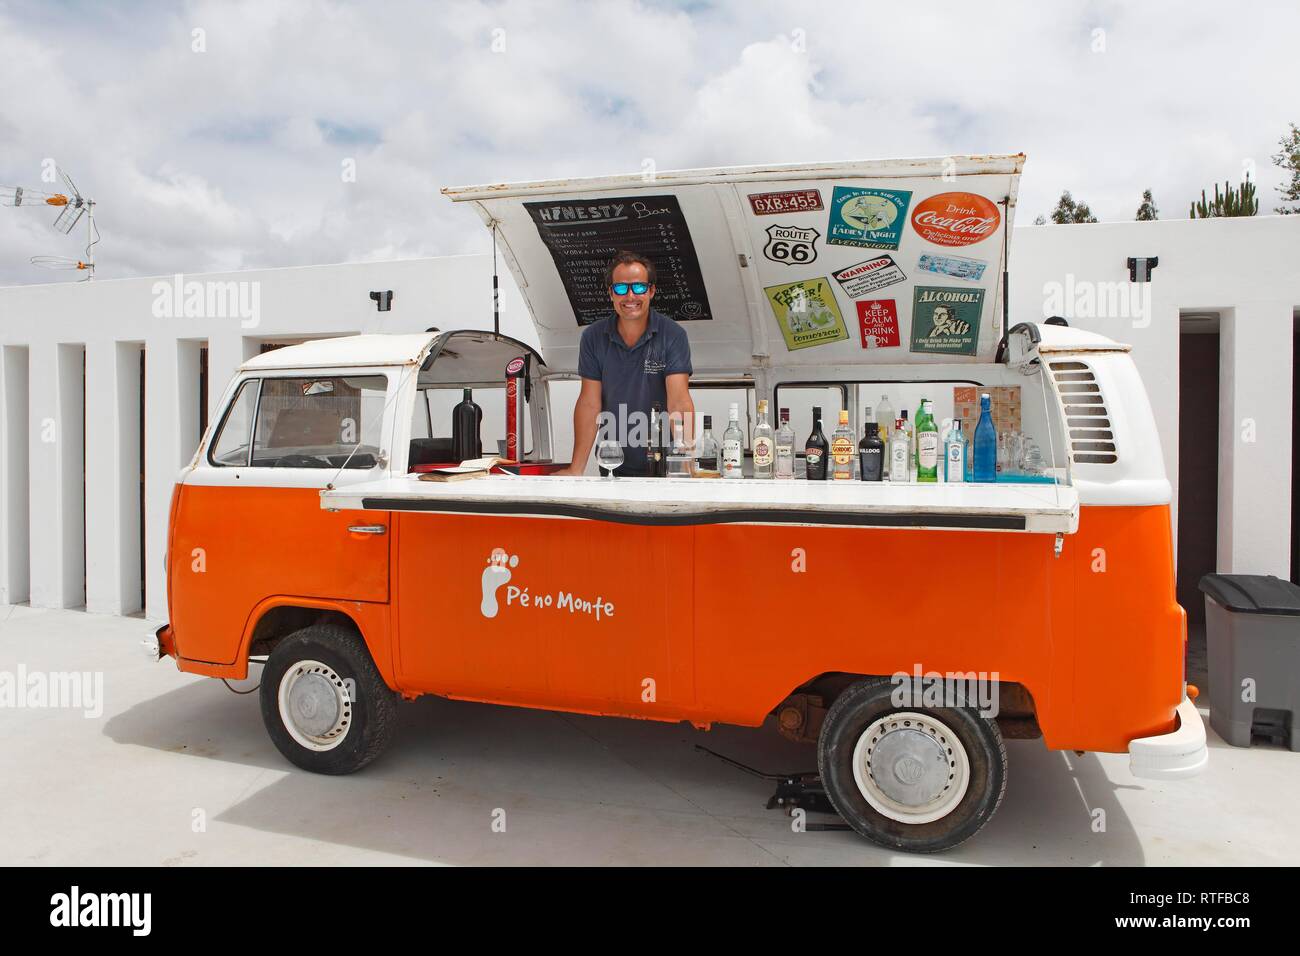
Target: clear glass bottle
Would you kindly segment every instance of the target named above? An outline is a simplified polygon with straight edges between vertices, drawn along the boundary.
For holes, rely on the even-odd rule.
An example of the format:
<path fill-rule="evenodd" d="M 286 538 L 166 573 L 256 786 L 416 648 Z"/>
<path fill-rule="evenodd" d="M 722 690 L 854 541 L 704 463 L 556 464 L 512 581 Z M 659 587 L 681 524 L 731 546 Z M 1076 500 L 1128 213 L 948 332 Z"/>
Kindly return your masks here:
<path fill-rule="evenodd" d="M 738 403 L 730 403 L 729 423 L 723 435 L 721 459 L 722 477 L 739 479 L 743 477 L 743 456 L 744 438 L 738 422 L 739 408 Z"/>
<path fill-rule="evenodd" d="M 881 428 L 881 435 L 885 448 L 885 468 L 884 473 L 887 478 L 890 473 L 890 445 L 896 420 L 893 407 L 886 394 L 882 394 L 880 402 L 877 407 L 876 412 Z"/>
<path fill-rule="evenodd" d="M 944 440 L 944 470 L 943 481 L 948 482 L 966 482 L 966 461 L 967 453 L 966 442 L 960 419 L 954 418 Z"/>
<path fill-rule="evenodd" d="M 831 440 L 831 479 L 836 480 L 852 480 L 854 473 L 854 458 L 855 446 L 853 432 L 849 424 L 849 414 L 847 409 L 841 409 L 839 413 L 839 421 Z"/>
<path fill-rule="evenodd" d="M 889 447 L 890 455 L 890 482 L 908 482 L 910 478 L 910 445 L 907 434 L 903 427 L 903 419 L 896 419 L 895 426 Z"/>
<path fill-rule="evenodd" d="M 768 400 L 760 400 L 757 404 L 757 419 L 754 429 L 752 448 L 753 448 L 753 477 L 757 479 L 770 479 L 774 477 L 775 463 L 775 445 L 772 428 L 767 419 Z"/>
<path fill-rule="evenodd" d="M 698 445 L 696 463 L 696 470 L 714 472 L 719 471 L 719 446 L 711 431 L 712 420 L 710 415 L 704 415 L 703 420 L 703 429 Z"/>
<path fill-rule="evenodd" d="M 775 478 L 780 479 L 794 479 L 794 463 L 795 457 L 794 450 L 795 434 L 789 423 L 789 408 L 781 408 L 779 412 L 780 420 L 780 425 L 775 438 Z"/>

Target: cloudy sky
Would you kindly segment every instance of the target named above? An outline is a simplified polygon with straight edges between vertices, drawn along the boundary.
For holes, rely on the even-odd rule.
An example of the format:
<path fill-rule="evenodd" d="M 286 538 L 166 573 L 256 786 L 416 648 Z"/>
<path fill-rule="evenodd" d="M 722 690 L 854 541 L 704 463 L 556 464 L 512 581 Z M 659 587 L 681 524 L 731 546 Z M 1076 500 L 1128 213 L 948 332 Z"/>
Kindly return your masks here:
<path fill-rule="evenodd" d="M 1201 189 L 1255 168 L 1264 213 L 1275 207 L 1281 175 L 1269 160 L 1289 122 L 1300 122 L 1300 6 L 1294 3 L 1125 2 L 925 3 L 637 2 L 325 2 L 321 0 L 102 3 L 0 0 L 0 182 L 48 190 L 41 173 L 55 159 L 98 204 L 100 278 L 481 252 L 491 247 L 476 216 L 438 195 L 440 186 L 640 171 L 649 159 L 659 168 L 1026 151 L 1018 221 L 1028 223 L 1068 187 L 1103 220 L 1132 219 L 1144 187 L 1152 187 L 1163 218 L 1182 218 Z M 70 280 L 75 274 L 46 272 L 27 263 L 32 254 L 79 256 L 85 239 L 57 235 L 45 210 L 0 208 L 0 285 Z"/>

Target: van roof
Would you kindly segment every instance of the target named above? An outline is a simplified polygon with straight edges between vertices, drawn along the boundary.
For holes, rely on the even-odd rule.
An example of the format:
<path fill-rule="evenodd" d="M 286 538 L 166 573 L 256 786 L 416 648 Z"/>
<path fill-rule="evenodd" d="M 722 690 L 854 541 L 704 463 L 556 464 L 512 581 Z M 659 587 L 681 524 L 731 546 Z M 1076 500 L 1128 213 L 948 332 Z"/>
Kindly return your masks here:
<path fill-rule="evenodd" d="M 421 362 L 439 333 L 427 332 L 411 334 L 366 334 L 318 339 L 265 352 L 244 362 L 240 369 L 245 370 L 407 365 Z"/>
<path fill-rule="evenodd" d="M 696 371 L 718 371 L 762 364 L 785 367 L 988 362 L 1003 332 L 1002 295 L 1005 238 L 1013 220 L 1023 153 L 643 172 L 617 176 L 443 188 L 452 201 L 470 202 L 490 229 L 530 311 L 549 367 L 560 372 L 576 368 L 579 337 L 586 326 L 612 312 L 602 273 L 614 250 L 628 249 L 646 254 L 659 268 L 655 307 L 678 320 L 689 336 Z M 926 317 L 927 330 L 943 319 L 943 333 L 912 337 L 913 310 Z"/>

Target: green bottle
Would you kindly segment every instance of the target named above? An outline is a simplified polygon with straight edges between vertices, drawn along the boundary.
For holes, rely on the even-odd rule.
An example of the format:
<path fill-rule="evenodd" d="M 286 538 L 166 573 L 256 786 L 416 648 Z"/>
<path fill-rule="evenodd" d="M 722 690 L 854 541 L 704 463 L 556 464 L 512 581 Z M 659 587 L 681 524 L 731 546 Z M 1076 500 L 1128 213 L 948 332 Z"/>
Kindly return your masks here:
<path fill-rule="evenodd" d="M 917 482 L 938 482 L 939 432 L 932 413 L 932 406 L 929 400 L 923 399 L 915 425 L 916 432 Z"/>

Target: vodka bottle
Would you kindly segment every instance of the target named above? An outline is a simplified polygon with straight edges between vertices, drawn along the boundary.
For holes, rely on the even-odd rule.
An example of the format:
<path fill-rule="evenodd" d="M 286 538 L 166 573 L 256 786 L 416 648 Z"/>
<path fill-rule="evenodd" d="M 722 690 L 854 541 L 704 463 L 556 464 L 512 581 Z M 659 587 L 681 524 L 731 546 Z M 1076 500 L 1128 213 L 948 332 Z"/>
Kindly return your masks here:
<path fill-rule="evenodd" d="M 996 482 L 997 433 L 991 417 L 991 401 L 988 393 L 983 393 L 980 400 L 981 410 L 979 419 L 975 429 L 972 452 L 973 470 L 973 481 L 978 482 Z"/>
<path fill-rule="evenodd" d="M 852 480 L 854 451 L 853 432 L 849 424 L 849 414 L 846 408 L 839 411 L 839 424 L 832 436 L 831 447 L 831 477 L 835 480 Z"/>
<path fill-rule="evenodd" d="M 939 445 L 939 431 L 932 414 L 932 407 L 929 400 L 923 400 L 916 424 L 917 454 L 917 482 L 938 482 Z"/>
<path fill-rule="evenodd" d="M 890 482 L 906 482 L 910 480 L 910 444 L 906 433 L 903 428 L 903 419 L 896 419 L 893 435 L 890 441 Z"/>
<path fill-rule="evenodd" d="M 770 479 L 774 477 L 775 445 L 772 428 L 767 419 L 768 400 L 759 400 L 757 407 L 757 421 L 755 425 L 753 439 L 753 477 L 760 479 Z"/>
<path fill-rule="evenodd" d="M 886 395 L 882 394 L 880 402 L 877 407 L 876 412 L 881 428 L 881 437 L 885 446 L 885 474 L 887 478 L 890 473 L 889 449 L 895 423 L 895 417 L 894 410 Z"/>
<path fill-rule="evenodd" d="M 730 419 L 726 430 L 723 435 L 721 461 L 723 478 L 734 478 L 738 479 L 743 477 L 742 463 L 743 459 L 743 434 L 739 426 L 738 417 L 738 403 L 730 403 Z"/>
<path fill-rule="evenodd" d="M 952 425 L 946 434 L 944 442 L 944 482 L 965 482 L 966 458 L 967 454 L 966 443 L 960 419 L 953 419 Z"/>
<path fill-rule="evenodd" d="M 794 475 L 794 450 L 795 434 L 789 423 L 789 408 L 781 408 L 779 413 L 780 417 L 780 427 L 776 433 L 775 444 L 775 478 L 780 479 L 792 479 Z"/>

